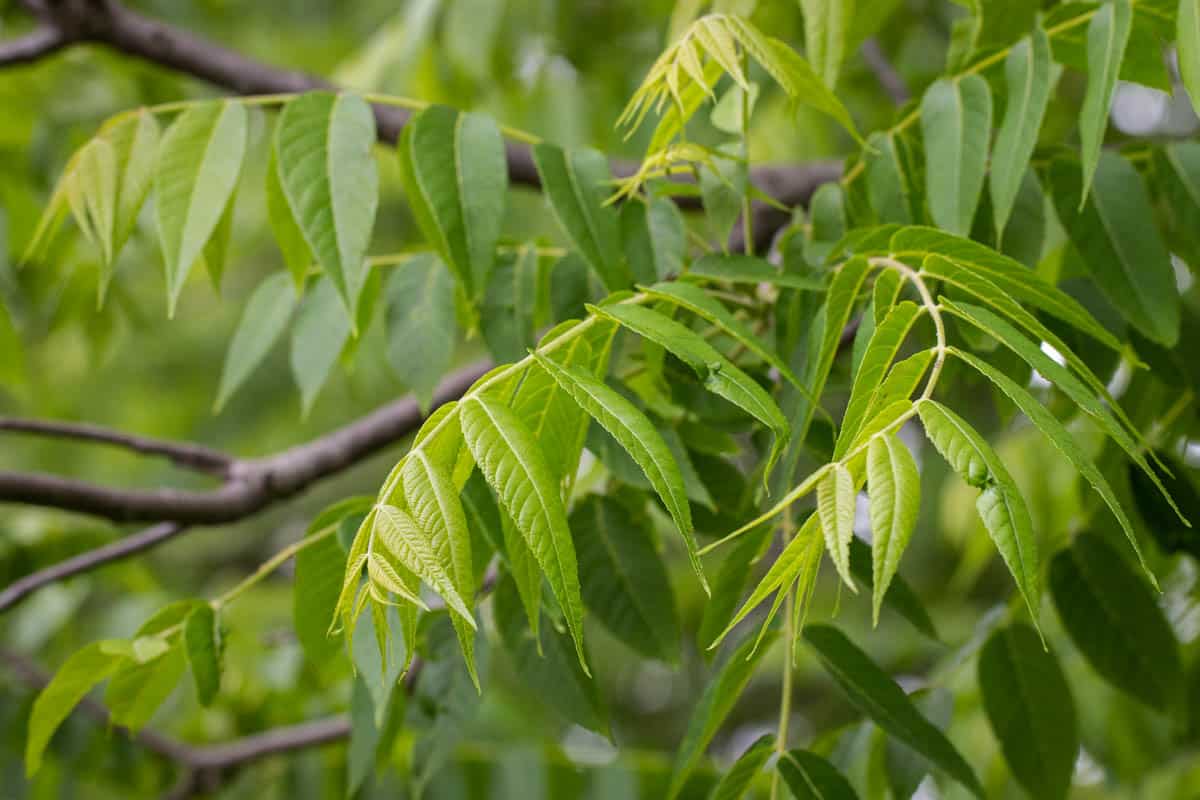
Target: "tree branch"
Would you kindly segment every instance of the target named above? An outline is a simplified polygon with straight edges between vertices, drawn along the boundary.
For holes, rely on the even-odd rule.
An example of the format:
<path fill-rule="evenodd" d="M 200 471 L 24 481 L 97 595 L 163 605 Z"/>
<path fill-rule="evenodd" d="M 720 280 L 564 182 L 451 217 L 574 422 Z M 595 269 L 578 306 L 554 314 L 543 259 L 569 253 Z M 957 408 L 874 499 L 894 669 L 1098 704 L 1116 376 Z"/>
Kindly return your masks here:
<path fill-rule="evenodd" d="M 56 27 L 43 25 L 20 37 L 0 42 L 0 66 L 6 66 L 32 63 L 66 46 L 69 42 Z"/>
<path fill-rule="evenodd" d="M 906 82 L 894 67 L 883 52 L 876 38 L 871 37 L 865 40 L 860 49 L 860 54 L 876 77 L 881 86 L 897 106 L 902 105 L 910 99 L 911 94 Z"/>

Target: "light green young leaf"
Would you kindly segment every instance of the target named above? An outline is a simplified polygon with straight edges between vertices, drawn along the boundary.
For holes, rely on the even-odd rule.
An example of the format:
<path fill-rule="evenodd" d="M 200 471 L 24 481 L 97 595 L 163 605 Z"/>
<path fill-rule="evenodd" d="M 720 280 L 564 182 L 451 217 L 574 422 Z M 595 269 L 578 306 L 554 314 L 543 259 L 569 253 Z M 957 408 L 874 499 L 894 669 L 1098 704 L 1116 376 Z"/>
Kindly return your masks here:
<path fill-rule="evenodd" d="M 202 705 L 207 706 L 211 704 L 219 689 L 221 668 L 220 664 L 222 647 L 218 619 L 211 605 L 207 603 L 199 603 L 188 616 L 184 624 L 183 636 L 186 647 L 187 660 L 192 672 L 198 700 Z"/>
<path fill-rule="evenodd" d="M 1011 771 L 1032 797 L 1061 800 L 1067 796 L 1079 751 L 1079 741 L 1075 710 L 1070 688 L 1054 654 L 1047 650 L 1033 629 L 1021 622 L 995 630 L 979 653 L 978 682 L 987 716 Z"/>
<path fill-rule="evenodd" d="M 327 92 L 310 92 L 289 102 L 279 116 L 274 139 L 278 176 L 293 219 L 316 259 L 341 296 L 349 317 L 354 319 L 359 294 L 366 280 L 366 254 L 377 209 L 379 177 L 371 150 L 376 140 L 374 116 L 369 105 L 357 95 Z"/>
<path fill-rule="evenodd" d="M 86 646 L 67 659 L 35 699 L 30 716 L 25 752 L 25 769 L 27 777 L 34 775 L 40 767 L 44 752 L 53 734 L 72 710 L 93 687 L 111 676 L 128 661 L 127 642 L 98 641 Z"/>
<path fill-rule="evenodd" d="M 662 314 L 645 307 L 629 304 L 613 304 L 601 307 L 587 306 L 591 313 L 612 319 L 642 337 L 661 346 L 692 368 L 708 390 L 734 404 L 770 428 L 774 436 L 771 452 L 768 457 L 764 474 L 768 474 L 788 440 L 789 428 L 787 420 L 766 390 L 734 365 L 693 330 Z"/>
<path fill-rule="evenodd" d="M 1054 603 L 1064 627 L 1074 643 L 1094 669 L 1108 682 L 1146 705 L 1165 712 L 1177 707 L 1183 690 L 1181 662 L 1177 640 L 1153 593 L 1111 546 L 1094 534 L 1085 533 L 1076 537 L 1072 546 L 1059 552 L 1051 563 L 1049 582 Z"/>
<path fill-rule="evenodd" d="M 432 106 L 417 115 L 405 125 L 398 147 L 403 182 L 413 213 L 426 238 L 433 244 L 470 299 L 477 301 L 482 298 L 490 277 L 505 210 L 508 178 L 503 141 L 498 128 L 491 118 L 481 114 L 465 113 L 446 106 Z"/>
<path fill-rule="evenodd" d="M 628 266 L 623 260 L 620 225 L 616 208 L 605 204 L 612 178 L 606 158 L 593 149 L 568 152 L 554 145 L 543 143 L 533 147 L 533 156 L 548 204 L 562 230 L 610 291 L 628 289 L 632 281 Z"/>
<path fill-rule="evenodd" d="M 684 481 L 679 467 L 668 446 L 651 421 L 631 402 L 586 371 L 577 367 L 562 367 L 545 357 L 535 353 L 536 362 L 594 419 L 618 442 L 640 467 L 662 500 L 684 539 L 693 568 L 707 592 L 708 587 L 698 555 Z"/>
<path fill-rule="evenodd" d="M 71 173 L 67 196 L 75 221 L 91 244 L 101 250 L 102 264 L 111 265 L 113 260 L 113 242 L 117 181 L 117 169 L 115 152 L 109 141 L 101 137 L 95 137 L 81 148 L 77 168 Z"/>
<path fill-rule="evenodd" d="M 1177 51 L 1180 74 L 1185 88 L 1193 103 L 1200 106 L 1200 0 L 1180 0 L 1177 15 Z"/>
<path fill-rule="evenodd" d="M 656 550 L 651 523 L 647 519 L 637 517 L 618 501 L 608 497 L 590 495 L 571 512 L 570 525 L 579 561 L 583 600 L 590 611 L 613 635 L 645 657 L 677 664 L 680 656 L 680 632 L 675 601 L 664 563 Z"/>
<path fill-rule="evenodd" d="M 1081 209 L 1086 201 L 1100 155 L 1121 63 L 1124 58 L 1132 27 L 1132 5 L 1130 0 L 1113 0 L 1101 4 L 1089 23 L 1087 41 L 1088 81 L 1080 116 L 1081 160 L 1083 165 L 1082 184 L 1079 203 Z"/>
<path fill-rule="evenodd" d="M 816 651 L 823 664 L 856 707 L 868 715 L 888 734 L 903 742 L 980 798 L 985 796 L 983 788 L 971 767 L 944 734 L 917 711 L 910 697 L 865 653 L 836 628 L 826 625 L 810 625 L 804 632 L 804 638 Z"/>
<path fill-rule="evenodd" d="M 996 545 L 1015 580 L 1036 623 L 1040 606 L 1040 582 L 1037 543 L 1028 509 L 1012 477 L 986 440 L 961 417 L 933 400 L 923 399 L 917 405 L 918 413 L 929 439 L 954 470 L 970 485 L 982 489 L 975 504 L 985 527 Z"/>
<path fill-rule="evenodd" d="M 731 653 L 695 704 L 673 766 L 667 800 L 677 797 L 715 734 L 736 703 L 741 693 L 753 675 L 759 661 L 778 635 L 771 631 L 760 649 L 754 639 L 748 638 Z"/>
<path fill-rule="evenodd" d="M 100 134 L 112 144 L 118 175 L 112 242 L 112 258 L 115 260 L 135 228 L 139 214 L 153 182 L 160 138 L 160 128 L 154 114 L 144 109 L 130 115 L 122 115 L 103 127 Z"/>
<path fill-rule="evenodd" d="M 303 292 L 309 270 L 314 265 L 314 257 L 302 231 L 293 217 L 279 177 L 278 158 L 273 145 L 266 173 L 266 200 L 269 226 L 282 255 L 285 265 L 292 277 L 298 294 Z"/>
<path fill-rule="evenodd" d="M 1001 371 L 971 354 L 953 347 L 949 351 L 974 368 L 994 383 L 1035 425 L 1072 464 L 1079 473 L 1092 485 L 1121 525 L 1141 564 L 1151 581 L 1157 587 L 1157 581 L 1144 560 L 1132 524 L 1104 475 L 1058 419 L 1043 406 L 1025 389 Z"/>
<path fill-rule="evenodd" d="M 251 295 L 227 352 L 222 372 L 215 408 L 219 411 L 238 387 L 248 378 L 267 355 L 286 327 L 297 302 L 296 294 L 286 272 L 277 272 L 265 278 Z"/>
<path fill-rule="evenodd" d="M 432 403 L 433 391 L 450 366 L 454 351 L 456 338 L 453 279 L 441 260 L 431 255 L 412 259 L 395 269 L 389 277 L 386 286 L 387 355 L 389 364 L 405 386 L 411 389 L 424 410 L 428 411 Z"/>
<path fill-rule="evenodd" d="M 531 432 L 513 411 L 490 397 L 473 394 L 461 401 L 459 406 L 463 436 L 474 458 L 535 557 L 562 609 L 582 666 L 587 671 L 582 642 L 582 621 L 583 611 L 576 557 L 558 484 Z"/>
<path fill-rule="evenodd" d="M 965 236 L 969 234 L 983 185 L 987 162 L 989 133 L 991 129 L 992 99 L 987 81 L 978 74 L 957 78 L 941 78 L 928 88 L 921 103 L 921 122 L 926 152 L 937 155 L 926 162 L 926 188 L 931 216 L 937 225 L 952 233 Z"/>
<path fill-rule="evenodd" d="M 134 730 L 142 728 L 167 699 L 178 684 L 187 666 L 183 643 L 177 640 L 168 645 L 161 637 L 147 636 L 143 641 L 149 646 L 144 654 L 137 659 L 139 640 L 133 642 L 136 660 L 121 667 L 113 676 L 105 692 L 104 702 L 108 706 L 113 723 Z M 180 603 L 184 611 L 193 607 L 191 602 Z M 184 619 L 176 617 L 174 623 L 182 623 Z"/>
<path fill-rule="evenodd" d="M 464 598 L 459 592 L 452 576 L 454 564 L 446 554 L 435 549 L 435 545 L 409 514 L 393 506 L 376 505 L 373 532 L 375 546 L 382 549 L 395 558 L 398 563 L 413 573 L 440 595 L 450 609 L 476 627 L 473 615 Z M 388 586 L 392 591 L 403 592 Z"/>
<path fill-rule="evenodd" d="M 799 749 L 786 752 L 780 758 L 776 767 L 796 800 L 858 800 L 858 796 L 849 782 L 830 762 L 815 753 Z"/>
<path fill-rule="evenodd" d="M 1077 165 L 1062 159 L 1056 160 L 1051 167 L 1051 182 L 1058 216 L 1095 282 L 1122 316 L 1147 337 L 1170 348 L 1178 340 L 1180 321 L 1180 302 L 1169 251 L 1158 233 L 1150 197 L 1137 170 L 1116 152 L 1098 154 L 1094 165 L 1094 184 L 1090 197 L 1080 195 L 1082 175 Z"/>
<path fill-rule="evenodd" d="M 886 373 L 921 311 L 921 307 L 909 301 L 903 301 L 890 310 L 871 336 L 855 378 L 834 451 L 835 459 L 843 456 L 859 432 L 866 414 L 878 392 Z M 895 274 L 889 271 L 882 274 Z"/>
<path fill-rule="evenodd" d="M 1004 118 L 997 133 L 991 161 L 990 188 L 992 207 L 997 240 L 1001 239 L 1034 149 L 1049 100 L 1052 87 L 1050 82 L 1052 61 L 1049 39 L 1040 26 L 1011 48 L 1005 62 L 1005 77 L 1008 98 Z"/>
<path fill-rule="evenodd" d="M 869 507 L 873 536 L 873 623 L 877 625 L 880 610 L 886 593 L 897 570 L 900 559 L 915 529 L 920 501 L 920 476 L 915 462 L 907 447 L 894 435 L 873 437 L 870 441 L 867 462 Z"/>
<path fill-rule="evenodd" d="M 303 416 L 307 416 L 351 335 L 351 324 L 342 307 L 337 288 L 330 279 L 320 281 L 300 302 L 291 333 L 290 363 L 292 374 L 300 390 Z"/>
<path fill-rule="evenodd" d="M 781 287 L 822 292 L 826 287 L 825 281 L 818 277 L 803 274 L 781 271 L 764 259 L 744 254 L 707 254 L 693 261 L 687 272 L 688 278 L 722 281 L 738 284 L 749 284 L 770 283 Z"/>
<path fill-rule="evenodd" d="M 231 201 L 241 170 L 246 146 L 248 119 L 246 108 L 236 99 L 196 104 L 178 116 L 162 138 L 154 179 L 155 201 L 160 241 L 166 264 L 169 315 L 173 315 L 183 283 L 218 224 L 227 204 Z"/>
<path fill-rule="evenodd" d="M 840 463 L 836 463 L 817 485 L 817 508 L 827 549 L 841 578 L 852 591 L 857 591 L 849 567 L 849 545 L 854 536 L 854 526 L 857 491 L 854 478 L 847 467 Z"/>
<path fill-rule="evenodd" d="M 816 72 L 820 75 L 825 86 L 831 90 L 835 87 L 845 51 L 846 41 L 855 12 L 855 0 L 801 0 L 805 33 L 805 51 Z"/>

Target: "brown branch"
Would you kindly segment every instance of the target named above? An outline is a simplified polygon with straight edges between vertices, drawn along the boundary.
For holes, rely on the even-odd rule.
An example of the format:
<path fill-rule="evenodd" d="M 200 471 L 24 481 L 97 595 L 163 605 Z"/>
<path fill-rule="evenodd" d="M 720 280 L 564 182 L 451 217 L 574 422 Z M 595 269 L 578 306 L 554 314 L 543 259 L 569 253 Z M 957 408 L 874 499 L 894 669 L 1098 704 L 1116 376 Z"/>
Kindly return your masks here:
<path fill-rule="evenodd" d="M 66 46 L 69 42 L 57 28 L 43 25 L 20 37 L 0 42 L 0 66 L 7 66 L 32 63 Z"/>
<path fill-rule="evenodd" d="M 910 99 L 911 93 L 905 80 L 894 67 L 883 52 L 877 40 L 873 37 L 865 40 L 860 49 L 860 54 L 876 77 L 879 83 L 896 105 L 902 105 Z"/>

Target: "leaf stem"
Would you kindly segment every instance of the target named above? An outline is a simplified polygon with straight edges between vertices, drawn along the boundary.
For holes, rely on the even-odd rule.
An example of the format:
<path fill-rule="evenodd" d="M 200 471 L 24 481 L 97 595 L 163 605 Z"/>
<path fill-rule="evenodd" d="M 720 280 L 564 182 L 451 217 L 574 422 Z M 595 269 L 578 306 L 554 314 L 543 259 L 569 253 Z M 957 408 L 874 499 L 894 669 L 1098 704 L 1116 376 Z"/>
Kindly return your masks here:
<path fill-rule="evenodd" d="M 893 256 L 881 256 L 868 259 L 873 266 L 883 266 L 897 271 L 913 283 L 921 298 L 922 304 L 929 314 L 934 324 L 936 333 L 935 360 L 920 399 L 929 399 L 932 395 L 944 365 L 947 351 L 947 342 L 944 324 L 940 308 L 934 300 L 920 272 L 911 268 Z"/>

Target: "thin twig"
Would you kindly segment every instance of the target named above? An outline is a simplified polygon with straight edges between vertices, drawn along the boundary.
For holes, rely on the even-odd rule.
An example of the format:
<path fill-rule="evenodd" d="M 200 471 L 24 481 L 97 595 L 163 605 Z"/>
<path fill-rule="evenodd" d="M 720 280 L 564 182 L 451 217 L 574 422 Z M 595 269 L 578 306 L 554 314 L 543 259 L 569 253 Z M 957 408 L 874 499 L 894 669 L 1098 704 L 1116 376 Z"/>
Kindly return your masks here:
<path fill-rule="evenodd" d="M 8 66 L 32 63 L 66 46 L 69 42 L 58 29 L 50 26 L 43 25 L 22 36 L 6 41 L 0 42 L 0 66 Z"/>

